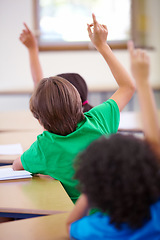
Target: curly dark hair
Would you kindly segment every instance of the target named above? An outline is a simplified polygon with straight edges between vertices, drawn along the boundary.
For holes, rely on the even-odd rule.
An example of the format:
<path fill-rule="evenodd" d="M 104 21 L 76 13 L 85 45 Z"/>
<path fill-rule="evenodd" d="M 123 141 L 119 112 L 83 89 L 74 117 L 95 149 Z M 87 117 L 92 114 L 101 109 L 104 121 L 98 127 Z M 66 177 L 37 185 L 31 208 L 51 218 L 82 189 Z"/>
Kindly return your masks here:
<path fill-rule="evenodd" d="M 107 138 L 103 136 L 99 139 L 93 142 L 84 152 L 80 154 L 75 164 L 76 171 L 75 178 L 79 180 L 79 189 L 88 196 L 90 206 L 98 208 L 103 212 L 107 212 L 110 217 L 110 223 L 114 223 L 117 228 L 120 228 L 122 223 L 126 223 L 133 229 L 141 227 L 144 223 L 144 221 L 150 220 L 150 205 L 157 201 L 160 197 L 160 166 L 155 155 L 151 149 L 150 145 L 145 141 L 137 138 L 132 135 L 115 134 Z"/>

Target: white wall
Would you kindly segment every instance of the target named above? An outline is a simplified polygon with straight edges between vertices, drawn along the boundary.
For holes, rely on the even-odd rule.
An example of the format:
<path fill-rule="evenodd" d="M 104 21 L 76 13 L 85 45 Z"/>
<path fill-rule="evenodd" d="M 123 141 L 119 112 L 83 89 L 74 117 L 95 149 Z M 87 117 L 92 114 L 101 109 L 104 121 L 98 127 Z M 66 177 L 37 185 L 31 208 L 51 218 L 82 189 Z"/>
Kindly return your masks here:
<path fill-rule="evenodd" d="M 0 91 L 10 89 L 16 90 L 17 89 L 31 89 L 33 86 L 29 67 L 27 50 L 20 42 L 18 38 L 23 26 L 23 22 L 26 22 L 33 30 L 33 17 L 32 0 L 0 0 L 0 52 Z M 40 52 L 40 58 L 43 68 L 45 76 L 53 75 L 64 72 L 79 72 L 86 80 L 91 90 L 96 88 L 101 89 L 107 88 L 105 89 L 116 87 L 116 85 L 105 63 L 97 51 L 73 51 L 69 52 Z M 152 31 L 149 40 L 156 49 L 154 52 L 149 52 L 151 59 L 151 78 L 152 86 L 160 86 L 159 75 L 160 77 L 160 27 L 159 29 L 160 16 L 159 12 L 160 6 L 160 0 L 146 0 L 149 2 L 151 9 L 153 6 L 153 11 L 151 11 L 151 29 Z M 123 50 L 124 51 L 115 51 L 116 55 L 129 72 L 129 60 L 127 51 Z M 155 18 L 155 13 L 157 14 Z"/>
<path fill-rule="evenodd" d="M 0 64 L 0 89 L 4 89 L 11 88 L 15 89 L 24 86 L 30 86 L 32 82 L 31 81 L 30 74 L 28 70 L 27 52 L 21 45 L 18 39 L 22 26 L 23 21 L 26 21 L 30 25 L 32 25 L 32 1 L 28 0 L 0 0 L 0 20 L 1 18 L 0 25 Z"/>

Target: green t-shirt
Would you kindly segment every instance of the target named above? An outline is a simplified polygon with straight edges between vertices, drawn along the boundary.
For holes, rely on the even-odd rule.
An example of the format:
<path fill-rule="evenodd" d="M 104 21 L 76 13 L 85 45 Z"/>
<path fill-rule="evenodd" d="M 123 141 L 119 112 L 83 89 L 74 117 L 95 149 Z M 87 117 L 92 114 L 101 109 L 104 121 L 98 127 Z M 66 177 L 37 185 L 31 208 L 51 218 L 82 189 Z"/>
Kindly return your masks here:
<path fill-rule="evenodd" d="M 120 115 L 118 107 L 115 101 L 109 98 L 109 100 L 100 105 L 93 108 L 88 112 L 84 113 L 85 118 L 82 122 L 78 123 L 76 131 L 71 133 L 66 136 L 62 136 L 45 131 L 40 135 L 37 136 L 37 140 L 33 143 L 29 149 L 22 154 L 21 159 L 22 164 L 25 170 L 27 170 L 34 174 L 39 173 L 49 175 L 54 178 L 60 181 L 63 185 L 68 194 L 74 203 L 77 200 L 80 194 L 76 188 L 77 182 L 74 178 L 73 180 L 74 173 L 73 164 L 74 160 L 78 153 L 84 150 L 89 144 L 103 135 L 116 133 L 119 125 Z"/>

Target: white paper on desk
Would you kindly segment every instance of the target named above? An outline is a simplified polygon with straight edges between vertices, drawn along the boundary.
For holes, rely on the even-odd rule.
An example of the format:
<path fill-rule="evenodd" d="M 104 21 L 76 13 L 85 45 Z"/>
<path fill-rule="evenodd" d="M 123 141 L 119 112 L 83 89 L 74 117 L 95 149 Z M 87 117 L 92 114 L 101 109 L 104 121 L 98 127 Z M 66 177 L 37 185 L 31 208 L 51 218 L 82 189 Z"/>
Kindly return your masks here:
<path fill-rule="evenodd" d="M 8 168 L 0 168 L 0 180 L 6 180 L 13 179 L 26 178 L 30 178 L 32 177 L 31 173 L 25 170 L 15 171 L 10 167 Z"/>
<path fill-rule="evenodd" d="M 18 144 L 10 144 L 0 145 L 0 155 L 15 155 L 22 154 L 23 152 L 23 151 L 22 147 L 20 143 L 16 143 Z"/>

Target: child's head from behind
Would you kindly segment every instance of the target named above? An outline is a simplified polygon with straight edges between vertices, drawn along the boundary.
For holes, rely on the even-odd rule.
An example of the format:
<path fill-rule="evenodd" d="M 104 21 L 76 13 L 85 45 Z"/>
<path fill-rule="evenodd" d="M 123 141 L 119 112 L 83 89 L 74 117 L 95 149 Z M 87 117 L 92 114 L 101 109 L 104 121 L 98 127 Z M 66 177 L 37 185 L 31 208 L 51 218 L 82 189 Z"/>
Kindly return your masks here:
<path fill-rule="evenodd" d="M 159 171 L 160 169 L 155 156 L 147 142 L 143 141 L 132 136 L 127 136 L 116 134 L 107 139 L 108 138 L 103 137 L 93 143 L 80 155 L 75 167 L 77 171 L 75 176 L 80 182 L 80 190 L 87 195 L 91 207 L 95 207 L 109 214 L 111 223 L 115 223 L 119 228 L 121 223 L 127 223 L 132 228 L 137 228 L 141 226 L 145 220 L 149 219 L 150 215 L 149 206 L 160 198 L 160 175 Z"/>
<path fill-rule="evenodd" d="M 76 73 L 62 73 L 64 74 L 60 74 L 56 75 L 59 76 L 67 80 L 72 84 L 73 84 L 78 91 L 80 95 L 82 101 L 83 107 L 83 112 L 89 111 L 92 107 L 88 102 L 87 100 L 88 96 L 88 88 L 86 83 L 83 77 L 80 75 Z"/>
<path fill-rule="evenodd" d="M 81 101 L 79 94 L 75 87 L 66 80 L 60 77 L 56 76 L 57 77 L 51 77 L 42 79 L 37 86 L 31 97 L 30 102 L 30 108 L 35 118 L 37 118 L 43 126 L 47 131 L 52 132 L 59 135 L 66 135 L 76 130 L 77 124 L 79 122 L 84 118 Z"/>

